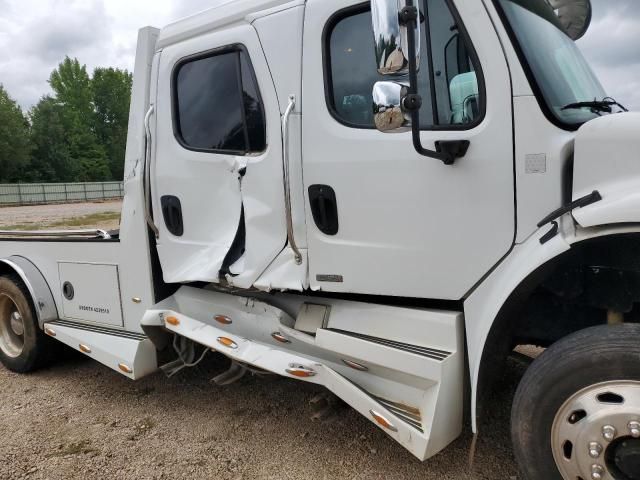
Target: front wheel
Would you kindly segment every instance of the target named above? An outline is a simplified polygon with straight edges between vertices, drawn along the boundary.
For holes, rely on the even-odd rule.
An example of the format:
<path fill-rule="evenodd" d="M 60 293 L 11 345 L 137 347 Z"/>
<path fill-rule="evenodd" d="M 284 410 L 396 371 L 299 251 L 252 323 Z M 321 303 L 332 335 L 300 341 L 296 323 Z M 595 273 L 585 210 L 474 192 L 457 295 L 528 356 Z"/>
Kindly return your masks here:
<path fill-rule="evenodd" d="M 560 341 L 545 352 L 532 364 L 519 385 L 512 409 L 512 436 L 515 454 L 525 480 L 640 480 L 640 325 L 628 324 L 616 326 L 602 326 L 583 330 Z"/>

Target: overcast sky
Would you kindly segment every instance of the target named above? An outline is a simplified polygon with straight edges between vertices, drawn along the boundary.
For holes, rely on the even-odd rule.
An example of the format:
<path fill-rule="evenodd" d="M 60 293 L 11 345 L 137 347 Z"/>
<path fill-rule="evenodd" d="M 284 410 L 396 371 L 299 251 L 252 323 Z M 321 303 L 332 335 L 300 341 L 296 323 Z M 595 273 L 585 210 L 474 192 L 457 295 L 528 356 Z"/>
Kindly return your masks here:
<path fill-rule="evenodd" d="M 49 91 L 47 82 L 50 72 L 65 56 L 76 57 L 91 69 L 97 66 L 114 66 L 132 70 L 135 52 L 137 29 L 144 25 L 162 26 L 174 20 L 205 9 L 218 0 L 0 0 L 0 81 L 14 98 L 26 109 L 38 101 L 41 96 Z M 592 0 L 594 5 L 594 19 L 589 33 L 579 43 L 609 94 L 632 109 L 640 111 L 640 0 Z"/>

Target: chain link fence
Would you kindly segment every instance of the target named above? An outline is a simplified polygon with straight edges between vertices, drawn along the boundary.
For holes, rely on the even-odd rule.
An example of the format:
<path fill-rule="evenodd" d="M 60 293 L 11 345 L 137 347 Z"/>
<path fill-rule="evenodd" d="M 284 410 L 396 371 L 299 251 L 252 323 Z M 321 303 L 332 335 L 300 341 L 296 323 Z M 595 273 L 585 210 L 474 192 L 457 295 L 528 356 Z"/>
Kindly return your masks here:
<path fill-rule="evenodd" d="M 17 205 L 25 205 L 82 202 L 101 200 L 118 199 L 124 197 L 124 189 L 123 182 L 92 182 L 90 183 L 55 183 L 33 184 L 0 184 L 0 206 Z"/>

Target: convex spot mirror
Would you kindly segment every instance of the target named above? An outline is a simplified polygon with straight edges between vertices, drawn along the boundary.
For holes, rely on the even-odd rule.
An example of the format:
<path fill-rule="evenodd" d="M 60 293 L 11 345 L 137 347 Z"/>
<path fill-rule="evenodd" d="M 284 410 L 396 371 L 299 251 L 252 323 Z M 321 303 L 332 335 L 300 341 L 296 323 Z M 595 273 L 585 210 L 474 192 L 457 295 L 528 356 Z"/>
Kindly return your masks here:
<path fill-rule="evenodd" d="M 389 133 L 401 133 L 411 130 L 411 114 L 405 111 L 403 104 L 408 92 L 408 85 L 399 82 L 387 81 L 382 81 L 375 84 L 373 90 L 373 98 L 374 122 L 377 129 L 382 132 Z"/>
<path fill-rule="evenodd" d="M 592 9 L 591 0 L 549 0 L 547 1 L 558 17 L 568 36 L 575 41 L 583 37 L 589 28 L 592 18 Z"/>
<path fill-rule="evenodd" d="M 371 7 L 376 59 L 378 72 L 383 75 L 405 75 L 409 73 L 409 53 L 407 35 L 407 27 L 401 24 L 399 14 L 406 5 L 406 0 L 371 0 Z M 416 65 L 420 65 L 420 42 L 417 42 L 415 55 L 416 59 Z M 416 27 L 416 38 L 420 39 L 419 27 Z"/>

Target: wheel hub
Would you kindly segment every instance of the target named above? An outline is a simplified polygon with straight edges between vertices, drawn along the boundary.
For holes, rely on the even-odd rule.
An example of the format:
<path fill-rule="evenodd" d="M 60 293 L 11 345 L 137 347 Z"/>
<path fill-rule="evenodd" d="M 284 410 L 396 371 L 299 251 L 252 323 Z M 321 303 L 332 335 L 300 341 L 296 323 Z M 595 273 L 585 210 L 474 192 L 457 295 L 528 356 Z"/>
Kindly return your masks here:
<path fill-rule="evenodd" d="M 20 336 L 24 335 L 24 326 L 23 322 L 22 317 L 18 311 L 14 311 L 10 317 L 10 322 L 11 328 L 16 335 Z"/>
<path fill-rule="evenodd" d="M 621 478 L 631 480 L 640 480 L 640 438 L 626 437 L 622 437 L 611 444 L 607 450 L 605 460 L 610 471 L 614 472 L 614 478 Z"/>
<path fill-rule="evenodd" d="M 558 412 L 553 424 L 551 444 L 555 461 L 564 479 L 573 480 L 580 478 L 584 480 L 640 480 L 640 381 L 615 381 L 594 385 L 577 393 L 567 400 Z"/>
<path fill-rule="evenodd" d="M 12 298 L 3 293 L 0 297 L 0 350 L 6 355 L 13 358 L 20 356 L 24 347 L 24 335 L 25 331 L 23 318 Z"/>

